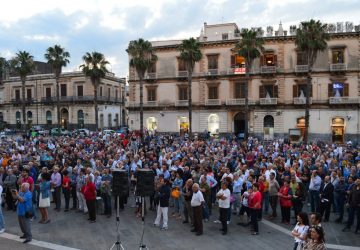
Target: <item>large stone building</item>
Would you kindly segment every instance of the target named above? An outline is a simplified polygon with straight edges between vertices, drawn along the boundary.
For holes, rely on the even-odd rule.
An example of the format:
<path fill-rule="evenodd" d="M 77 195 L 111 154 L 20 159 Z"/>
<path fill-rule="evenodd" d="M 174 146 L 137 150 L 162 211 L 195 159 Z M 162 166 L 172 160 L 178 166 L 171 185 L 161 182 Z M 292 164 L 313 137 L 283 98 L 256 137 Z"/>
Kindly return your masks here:
<path fill-rule="evenodd" d="M 304 134 L 304 124 L 307 63 L 300 51 L 297 51 L 294 41 L 294 26 L 288 35 L 281 24 L 273 36 L 271 27 L 267 28 L 268 33 L 264 37 L 265 42 L 263 55 L 254 62 L 251 81 L 249 85 L 249 100 L 250 108 L 249 133 L 260 138 L 268 138 L 294 136 Z M 244 129 L 244 96 L 245 76 L 244 59 L 236 55 L 233 49 L 239 40 L 238 27 L 234 23 L 211 25 L 205 24 L 199 39 L 203 56 L 202 60 L 195 65 L 192 87 L 193 113 L 193 131 L 200 132 L 207 130 L 213 133 L 242 133 Z M 313 69 L 309 137 L 314 138 L 341 142 L 348 139 L 357 140 L 359 135 L 360 48 L 360 34 L 357 26 L 355 31 L 347 25 L 347 31 L 330 29 L 330 38 L 327 49 L 318 55 Z M 151 42 L 159 59 L 147 74 L 144 86 L 144 126 L 150 130 L 155 129 L 161 132 L 180 132 L 188 129 L 187 92 L 187 75 L 184 64 L 179 58 L 178 48 L 181 40 Z M 129 125 L 131 129 L 139 129 L 139 86 L 136 72 L 130 68 L 129 104 Z"/>
<path fill-rule="evenodd" d="M 95 114 L 93 102 L 94 94 L 93 86 L 89 78 L 86 78 L 82 72 L 71 72 L 67 73 L 62 73 L 60 77 L 60 122 L 62 127 L 68 129 L 82 128 L 95 129 Z M 56 82 L 53 74 L 39 74 L 28 76 L 25 89 L 26 115 L 26 122 L 28 126 L 35 125 L 43 125 L 48 128 L 57 127 L 57 113 Z M 125 124 L 125 108 L 124 104 L 125 96 L 124 90 L 125 86 L 125 78 L 121 78 L 115 77 L 112 73 L 108 73 L 105 78 L 101 79 L 101 84 L 98 90 L 99 127 L 117 127 Z M 22 85 L 19 77 L 8 77 L 0 86 L 0 123 L 12 128 L 20 127 L 23 122 L 22 113 Z"/>

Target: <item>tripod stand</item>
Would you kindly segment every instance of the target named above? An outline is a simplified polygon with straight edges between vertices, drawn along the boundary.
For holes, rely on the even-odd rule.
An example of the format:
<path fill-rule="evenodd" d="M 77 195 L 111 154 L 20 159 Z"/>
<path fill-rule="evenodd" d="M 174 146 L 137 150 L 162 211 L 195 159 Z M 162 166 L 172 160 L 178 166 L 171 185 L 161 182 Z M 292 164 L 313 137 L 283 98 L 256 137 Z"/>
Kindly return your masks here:
<path fill-rule="evenodd" d="M 141 208 L 142 224 L 142 233 L 141 240 L 139 246 L 139 250 L 145 249 L 148 250 L 150 249 L 143 243 L 143 239 L 145 230 L 145 197 L 142 196 L 141 199 Z"/>
<path fill-rule="evenodd" d="M 119 227 L 120 223 L 119 206 L 119 196 L 120 195 L 116 196 L 116 225 L 117 239 L 115 243 L 114 243 L 110 249 L 111 250 L 115 249 L 118 250 L 124 250 L 124 248 L 120 240 L 120 236 Z"/>

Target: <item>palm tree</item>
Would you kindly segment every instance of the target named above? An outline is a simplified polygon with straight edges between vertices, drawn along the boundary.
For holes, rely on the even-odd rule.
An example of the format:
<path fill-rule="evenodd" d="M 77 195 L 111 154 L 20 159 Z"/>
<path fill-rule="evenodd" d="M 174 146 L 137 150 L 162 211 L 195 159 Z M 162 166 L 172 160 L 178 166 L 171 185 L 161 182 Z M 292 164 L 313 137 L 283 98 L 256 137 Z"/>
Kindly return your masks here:
<path fill-rule="evenodd" d="M 22 85 L 22 111 L 23 129 L 26 130 L 26 115 L 25 110 L 26 106 L 25 93 L 25 87 L 26 79 L 27 75 L 31 74 L 34 68 L 33 56 L 28 52 L 26 51 L 20 51 L 18 52 L 17 52 L 15 57 L 11 60 L 11 66 L 14 70 L 20 77 Z"/>
<path fill-rule="evenodd" d="M 245 124 L 244 139 L 247 139 L 248 135 L 248 124 L 249 116 L 248 93 L 248 86 L 250 85 L 251 79 L 250 72 L 251 72 L 254 60 L 260 56 L 263 50 L 264 39 L 258 36 L 257 32 L 255 30 L 243 29 L 240 34 L 241 38 L 239 42 L 235 46 L 235 50 L 238 55 L 243 57 L 245 60 L 246 76 L 247 84 L 245 84 L 244 93 L 245 91 Z"/>
<path fill-rule="evenodd" d="M 9 68 L 9 63 L 5 58 L 1 57 L 0 58 L 0 82 L 1 84 L 3 80 L 6 75 L 7 72 Z"/>
<path fill-rule="evenodd" d="M 106 61 L 105 57 L 102 53 L 96 52 L 94 52 L 90 53 L 88 52 L 83 56 L 84 64 L 80 66 L 80 67 L 85 75 L 85 76 L 90 78 L 92 84 L 94 89 L 94 96 L 95 120 L 95 128 L 97 131 L 98 127 L 98 111 L 97 96 L 97 92 L 98 88 L 101 83 L 101 78 L 104 78 L 106 74 L 108 71 L 106 67 L 106 66 L 110 62 Z"/>
<path fill-rule="evenodd" d="M 189 137 L 192 138 L 192 78 L 194 67 L 196 62 L 200 61 L 202 58 L 202 53 L 200 49 L 200 44 L 195 38 L 191 37 L 191 38 L 183 40 L 179 48 L 180 54 L 180 59 L 184 61 L 186 66 L 187 71 L 188 85 L 188 102 L 189 122 Z"/>
<path fill-rule="evenodd" d="M 129 61 L 130 67 L 134 67 L 139 78 L 140 90 L 140 131 L 141 139 L 143 139 L 143 81 L 145 74 L 152 65 L 157 62 L 157 57 L 154 52 L 151 42 L 148 41 L 141 38 L 137 40 L 130 41 L 130 42 L 126 51 L 130 57 L 130 63 Z"/>
<path fill-rule="evenodd" d="M 56 88 L 57 108 L 57 115 L 58 127 L 60 127 L 60 104 L 59 83 L 59 78 L 62 71 L 62 67 L 66 67 L 69 62 L 68 58 L 70 57 L 70 54 L 63 48 L 59 45 L 55 45 L 54 47 L 49 47 L 46 52 L 44 56 L 48 63 L 49 64 L 51 64 L 53 68 L 53 72 L 55 76 L 56 84 Z"/>
<path fill-rule="evenodd" d="M 327 29 L 327 25 L 315 20 L 311 19 L 310 21 L 301 22 L 301 26 L 297 30 L 295 41 L 298 50 L 303 52 L 305 54 L 305 58 L 307 58 L 308 69 L 306 91 L 305 119 L 305 127 L 304 142 L 307 143 L 308 141 L 309 115 L 310 105 L 310 93 L 312 86 L 312 80 L 311 75 L 313 66 L 316 60 L 318 53 L 325 50 L 327 47 L 327 40 L 329 40 L 329 34 L 325 32 Z"/>

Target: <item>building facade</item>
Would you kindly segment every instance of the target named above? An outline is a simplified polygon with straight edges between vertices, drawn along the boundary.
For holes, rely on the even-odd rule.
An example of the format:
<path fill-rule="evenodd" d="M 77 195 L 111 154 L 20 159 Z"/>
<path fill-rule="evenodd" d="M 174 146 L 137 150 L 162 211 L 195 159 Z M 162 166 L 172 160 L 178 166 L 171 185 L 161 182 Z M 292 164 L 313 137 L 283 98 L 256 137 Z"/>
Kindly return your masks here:
<path fill-rule="evenodd" d="M 22 85 L 19 77 L 10 77 L 4 80 L 0 87 L 0 123 L 5 124 L 6 127 L 15 128 L 20 128 L 23 122 L 22 111 L 22 102 L 26 102 L 26 124 L 30 127 L 33 125 L 42 125 L 47 128 L 57 127 L 57 109 L 56 82 L 53 74 L 39 74 L 27 76 L 25 91 L 25 100 L 22 100 Z M 59 80 L 60 120 L 61 127 L 67 129 L 86 128 L 91 130 L 95 128 L 95 113 L 93 101 L 94 97 L 94 88 L 89 78 L 86 78 L 82 72 L 71 72 L 67 73 L 62 73 Z M 121 78 L 115 77 L 112 73 L 108 73 L 101 81 L 98 91 L 99 128 L 114 128 L 125 124 L 125 78 Z"/>
<path fill-rule="evenodd" d="M 280 25 L 274 36 L 271 29 L 265 37 L 264 52 L 254 63 L 249 84 L 249 131 L 250 135 L 268 139 L 282 137 L 301 138 L 304 132 L 305 122 L 305 107 L 307 63 L 301 52 L 296 50 L 294 29 L 289 36 Z M 192 87 L 193 113 L 193 132 L 209 131 L 213 133 L 243 133 L 245 126 L 244 112 L 245 102 L 244 87 L 246 83 L 244 58 L 235 54 L 234 47 L 240 38 L 237 25 L 233 23 L 214 25 L 205 24 L 199 37 L 203 58 L 195 66 Z M 330 38 L 327 49 L 319 54 L 313 68 L 312 81 L 309 138 L 338 142 L 349 140 L 358 140 L 360 116 L 359 106 L 360 76 L 360 33 L 351 29 L 346 32 L 329 30 Z M 188 129 L 187 74 L 184 63 L 180 60 L 178 48 L 181 40 L 152 42 L 158 61 L 147 74 L 144 86 L 144 126 L 149 130 L 155 129 L 160 132 L 184 132 Z M 129 125 L 131 129 L 139 129 L 139 86 L 136 72 L 130 67 L 129 77 Z"/>

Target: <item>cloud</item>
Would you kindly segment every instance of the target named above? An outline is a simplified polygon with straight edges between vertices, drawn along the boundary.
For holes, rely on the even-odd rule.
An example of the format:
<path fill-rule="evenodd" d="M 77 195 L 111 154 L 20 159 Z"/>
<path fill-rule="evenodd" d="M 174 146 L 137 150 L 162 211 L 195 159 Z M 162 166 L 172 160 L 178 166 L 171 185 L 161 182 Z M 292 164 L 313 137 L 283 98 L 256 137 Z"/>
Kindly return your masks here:
<path fill-rule="evenodd" d="M 56 35 L 52 36 L 46 35 L 25 35 L 24 38 L 30 40 L 41 40 L 39 41 L 43 40 L 54 41 L 58 41 L 60 37 Z"/>

